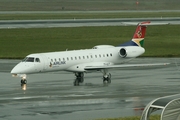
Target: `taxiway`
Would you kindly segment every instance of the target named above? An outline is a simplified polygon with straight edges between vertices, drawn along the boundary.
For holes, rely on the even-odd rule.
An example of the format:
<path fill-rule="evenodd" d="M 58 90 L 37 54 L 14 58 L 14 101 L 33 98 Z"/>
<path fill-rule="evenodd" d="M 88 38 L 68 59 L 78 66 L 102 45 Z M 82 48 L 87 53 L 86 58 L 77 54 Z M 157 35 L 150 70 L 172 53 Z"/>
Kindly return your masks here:
<path fill-rule="evenodd" d="M 138 23 L 142 21 L 150 21 L 153 23 L 159 23 L 180 24 L 180 17 L 174 17 L 164 18 L 161 17 L 157 18 L 123 18 L 105 19 L 75 19 L 77 18 L 71 19 L 64 19 L 46 20 L 0 20 L 0 29 L 4 29 L 21 28 L 44 28 L 61 27 L 74 27 L 91 26 L 123 26 L 128 24 L 126 23 Z"/>
<path fill-rule="evenodd" d="M 112 78 L 112 83 L 109 85 L 104 85 L 102 81 L 102 75 L 100 72 L 94 73 L 89 73 L 85 74 L 85 79 L 84 83 L 79 86 L 73 86 L 74 74 L 66 72 L 62 72 L 48 73 L 29 75 L 27 79 L 28 81 L 27 85 L 21 86 L 20 83 L 20 78 L 13 78 L 10 73 L 10 71 L 20 60 L 0 60 L 0 120 L 17 120 L 21 119 L 32 120 L 37 120 L 41 119 L 46 120 L 52 119 L 75 120 L 93 120 L 101 118 L 111 118 L 140 115 L 142 111 L 141 109 L 149 102 L 155 98 L 162 96 L 175 94 L 179 93 L 180 89 L 179 84 L 180 86 L 180 58 L 137 58 L 129 63 L 172 63 L 166 66 L 146 67 L 137 67 L 122 69 L 115 69 L 111 70 Z"/>

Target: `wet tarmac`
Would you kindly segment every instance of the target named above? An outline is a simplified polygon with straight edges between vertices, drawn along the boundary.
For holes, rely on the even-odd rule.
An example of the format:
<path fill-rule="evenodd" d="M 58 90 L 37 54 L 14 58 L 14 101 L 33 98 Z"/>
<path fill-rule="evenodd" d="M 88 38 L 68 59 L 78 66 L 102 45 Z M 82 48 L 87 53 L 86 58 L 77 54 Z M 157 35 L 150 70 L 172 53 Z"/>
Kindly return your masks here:
<path fill-rule="evenodd" d="M 180 90 L 180 58 L 138 58 L 129 63 L 172 63 L 169 65 L 164 66 L 144 67 L 137 67 L 122 69 L 114 69 L 110 71 L 112 75 L 112 83 L 109 85 L 104 85 L 102 81 L 102 73 L 99 72 L 95 73 L 89 73 L 85 74 L 85 79 L 84 83 L 79 86 L 73 86 L 73 81 L 75 78 L 74 74 L 66 72 L 59 72 L 36 74 L 31 75 L 27 76 L 28 82 L 26 86 L 20 86 L 20 78 L 13 78 L 9 72 L 20 60 L 0 60 L 0 120 L 18 120 L 22 119 L 31 120 L 41 120 L 39 119 L 48 120 L 52 119 L 65 120 L 93 120 L 101 118 L 111 118 L 140 115 L 144 106 L 149 102 L 154 99 L 158 97 L 175 94 L 178 94 Z"/>

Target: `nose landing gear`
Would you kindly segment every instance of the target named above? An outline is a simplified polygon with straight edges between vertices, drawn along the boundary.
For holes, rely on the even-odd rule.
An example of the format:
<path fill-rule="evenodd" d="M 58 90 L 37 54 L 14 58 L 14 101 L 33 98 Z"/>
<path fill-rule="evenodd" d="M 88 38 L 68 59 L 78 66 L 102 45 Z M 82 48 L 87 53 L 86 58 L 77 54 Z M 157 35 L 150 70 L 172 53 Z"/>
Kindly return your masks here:
<path fill-rule="evenodd" d="M 27 80 L 25 79 L 21 79 L 21 84 L 27 84 Z"/>
<path fill-rule="evenodd" d="M 21 76 L 20 75 L 21 79 L 20 83 L 21 81 L 21 85 L 26 84 L 27 84 L 26 75 L 22 75 Z"/>

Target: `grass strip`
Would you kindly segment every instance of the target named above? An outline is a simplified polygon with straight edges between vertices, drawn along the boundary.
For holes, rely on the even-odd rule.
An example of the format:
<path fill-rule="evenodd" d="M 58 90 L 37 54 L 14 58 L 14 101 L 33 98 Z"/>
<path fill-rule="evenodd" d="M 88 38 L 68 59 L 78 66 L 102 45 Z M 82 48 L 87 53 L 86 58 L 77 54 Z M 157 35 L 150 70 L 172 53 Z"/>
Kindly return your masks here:
<path fill-rule="evenodd" d="M 47 13 L 43 12 L 45 13 L 20 13 L 14 14 L 1 13 L 0 16 L 0 20 L 31 20 L 48 19 L 92 19 L 109 18 L 143 18 L 150 18 L 157 17 L 161 18 L 168 17 L 179 17 L 180 13 L 180 12 L 105 12 L 107 13 L 101 12 L 71 12 L 66 12 L 52 13 L 54 12 Z"/>
<path fill-rule="evenodd" d="M 0 58 L 9 58 L 7 59 L 23 58 L 27 55 L 33 53 L 49 52 L 56 51 L 60 51 L 68 49 L 70 50 L 79 49 L 84 49 L 91 48 L 96 45 L 100 45 L 107 44 L 114 45 L 116 46 L 124 42 L 131 40 L 135 30 L 136 26 L 103 26 L 99 27 L 83 27 L 61 28 L 41 28 L 19 29 L 0 29 Z M 180 35 L 179 37 L 180 29 L 180 25 L 166 25 L 164 26 L 150 26 L 147 28 L 147 32 L 145 40 L 145 44 L 144 46 L 146 50 L 145 54 L 142 56 L 151 57 L 180 57 L 179 47 L 180 49 Z"/>
<path fill-rule="evenodd" d="M 180 1 L 176 0 L 170 0 L 172 1 L 166 0 L 139 0 L 137 4 L 137 0 L 92 0 L 50 0 L 52 1 L 48 0 L 0 0 L 0 11 L 70 11 L 79 10 L 83 11 L 94 10 L 92 11 L 99 10 L 103 11 L 106 10 L 179 10 L 179 5 Z"/>

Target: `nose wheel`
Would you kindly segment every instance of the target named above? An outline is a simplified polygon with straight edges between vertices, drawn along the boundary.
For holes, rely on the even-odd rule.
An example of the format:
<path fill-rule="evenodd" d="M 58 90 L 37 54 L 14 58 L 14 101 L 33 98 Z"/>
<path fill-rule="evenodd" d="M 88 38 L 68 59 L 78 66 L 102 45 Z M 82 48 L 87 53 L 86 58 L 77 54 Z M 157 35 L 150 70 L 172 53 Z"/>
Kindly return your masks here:
<path fill-rule="evenodd" d="M 21 85 L 26 84 L 27 84 L 26 75 L 25 74 L 20 76 L 21 78 L 21 82 L 20 80 Z"/>
<path fill-rule="evenodd" d="M 21 84 L 27 84 L 27 80 L 25 79 L 21 79 L 20 83 L 21 81 Z"/>

